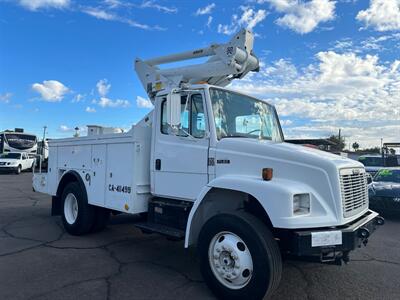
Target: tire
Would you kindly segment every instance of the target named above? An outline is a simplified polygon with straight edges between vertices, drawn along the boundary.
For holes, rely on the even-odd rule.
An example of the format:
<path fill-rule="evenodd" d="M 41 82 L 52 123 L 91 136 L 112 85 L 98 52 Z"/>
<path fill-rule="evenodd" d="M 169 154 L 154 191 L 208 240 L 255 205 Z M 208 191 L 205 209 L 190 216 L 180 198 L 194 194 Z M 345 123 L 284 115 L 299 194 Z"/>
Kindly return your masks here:
<path fill-rule="evenodd" d="M 72 182 L 67 184 L 63 191 L 61 199 L 62 201 L 62 219 L 63 225 L 65 229 L 69 234 L 74 235 L 82 235 L 90 232 L 95 220 L 95 208 L 88 204 L 86 193 L 81 189 L 80 185 L 76 182 Z"/>
<path fill-rule="evenodd" d="M 18 175 L 22 172 L 22 168 L 20 164 L 17 168 L 18 169 L 14 172 Z"/>
<path fill-rule="evenodd" d="M 100 207 L 96 207 L 95 210 L 95 214 L 93 226 L 91 229 L 91 232 L 99 232 L 105 229 L 107 225 L 110 218 L 110 210 L 105 208 Z"/>
<path fill-rule="evenodd" d="M 232 214 L 222 214 L 213 217 L 205 223 L 199 235 L 198 249 L 200 258 L 201 271 L 206 283 L 216 296 L 222 299 L 262 299 L 271 295 L 277 288 L 281 279 L 282 271 L 282 262 L 280 250 L 272 234 L 265 224 L 252 215 L 244 212 L 240 212 Z M 227 276 L 232 276 L 233 273 L 232 281 L 227 280 Z M 225 260 L 228 256 L 229 266 Z M 225 266 L 227 270 L 222 270 Z M 250 253 L 250 259 L 248 259 Z"/>

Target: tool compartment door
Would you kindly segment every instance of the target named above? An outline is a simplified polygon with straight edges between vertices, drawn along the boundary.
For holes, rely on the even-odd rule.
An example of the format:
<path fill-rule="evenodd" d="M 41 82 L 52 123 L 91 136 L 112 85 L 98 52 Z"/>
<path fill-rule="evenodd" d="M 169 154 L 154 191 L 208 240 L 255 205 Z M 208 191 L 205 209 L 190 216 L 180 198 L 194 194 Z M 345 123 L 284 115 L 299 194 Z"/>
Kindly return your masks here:
<path fill-rule="evenodd" d="M 88 199 L 89 203 L 94 205 L 105 206 L 105 193 L 106 171 L 106 152 L 107 148 L 106 144 L 92 145 L 92 162 L 91 160 L 92 167 L 91 171 L 92 171 L 89 188 L 88 195 Z"/>
<path fill-rule="evenodd" d="M 134 143 L 120 143 L 116 144 L 108 144 L 107 147 L 106 157 L 107 169 L 106 173 L 105 200 L 106 201 L 105 206 L 115 210 L 128 212 L 133 205 L 134 189 L 133 190 L 134 162 Z"/>

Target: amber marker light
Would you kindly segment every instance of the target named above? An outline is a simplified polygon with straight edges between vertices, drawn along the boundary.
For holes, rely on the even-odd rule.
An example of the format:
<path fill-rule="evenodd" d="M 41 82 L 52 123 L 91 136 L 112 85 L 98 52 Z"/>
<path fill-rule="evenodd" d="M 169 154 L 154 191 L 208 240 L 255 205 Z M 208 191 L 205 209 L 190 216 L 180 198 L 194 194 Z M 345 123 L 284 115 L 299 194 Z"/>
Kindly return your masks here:
<path fill-rule="evenodd" d="M 271 168 L 263 168 L 262 171 L 262 176 L 263 180 L 268 181 L 270 181 L 272 179 L 273 175 L 273 169 Z"/>

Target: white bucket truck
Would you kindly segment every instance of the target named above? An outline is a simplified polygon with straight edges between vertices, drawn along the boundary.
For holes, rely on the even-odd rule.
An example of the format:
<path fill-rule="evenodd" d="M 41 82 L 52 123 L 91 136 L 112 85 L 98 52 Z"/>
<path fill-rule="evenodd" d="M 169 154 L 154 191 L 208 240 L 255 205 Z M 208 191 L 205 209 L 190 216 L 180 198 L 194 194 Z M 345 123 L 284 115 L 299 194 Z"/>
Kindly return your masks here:
<path fill-rule="evenodd" d="M 227 43 L 145 61 L 136 59 L 135 69 L 155 108 L 126 133 L 103 134 L 49 141 L 49 159 L 48 172 L 34 174 L 33 185 L 36 191 L 52 195 L 52 214 L 61 216 L 67 233 L 81 235 L 104 228 L 111 212 L 148 215 L 145 222 L 134 224 L 146 232 L 156 232 L 178 239 L 184 239 L 184 247 L 197 245 L 202 273 L 208 285 L 218 297 L 234 299 L 250 298 L 258 299 L 270 294 L 278 287 L 282 271 L 282 254 L 297 257 L 310 257 L 322 262 L 340 263 L 349 261 L 349 252 L 367 242 L 370 234 L 385 221 L 376 213 L 369 209 L 366 173 L 363 165 L 355 161 L 317 150 L 285 143 L 275 108 L 266 102 L 224 87 L 234 79 L 244 77 L 249 71 L 258 71 L 259 62 L 253 51 L 253 34 L 247 30 L 242 30 Z M 157 65 L 200 57 L 210 57 L 204 63 L 161 70 Z"/>

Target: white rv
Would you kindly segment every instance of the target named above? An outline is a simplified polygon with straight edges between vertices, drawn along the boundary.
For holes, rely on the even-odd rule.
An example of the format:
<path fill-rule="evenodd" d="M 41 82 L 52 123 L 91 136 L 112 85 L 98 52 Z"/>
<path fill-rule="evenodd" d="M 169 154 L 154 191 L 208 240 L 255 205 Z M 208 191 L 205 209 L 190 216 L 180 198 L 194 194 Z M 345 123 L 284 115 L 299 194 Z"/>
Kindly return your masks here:
<path fill-rule="evenodd" d="M 160 233 L 176 239 L 184 239 L 184 247 L 197 245 L 203 277 L 216 296 L 233 299 L 259 299 L 272 293 L 279 286 L 282 270 L 281 252 L 294 257 L 313 257 L 319 261 L 339 263 L 349 261 L 349 252 L 366 243 L 377 226 L 385 222 L 376 212 L 369 210 L 366 173 L 362 163 L 318 150 L 285 143 L 275 108 L 266 102 L 224 87 L 233 80 L 242 78 L 251 71 L 258 71 L 259 62 L 253 51 L 253 34 L 243 29 L 227 43 L 144 61 L 137 59 L 135 64 L 136 71 L 155 108 L 126 133 L 95 134 L 84 137 L 53 140 L 49 141 L 49 159 L 48 172 L 35 174 L 33 180 L 34 190 L 52 195 L 52 214 L 61 215 L 65 229 L 71 234 L 81 235 L 104 228 L 111 211 L 133 214 L 147 213 L 147 221 L 134 224 L 145 231 Z M 166 69 L 158 68 L 160 64 L 207 56 L 211 58 L 202 64 Z"/>

